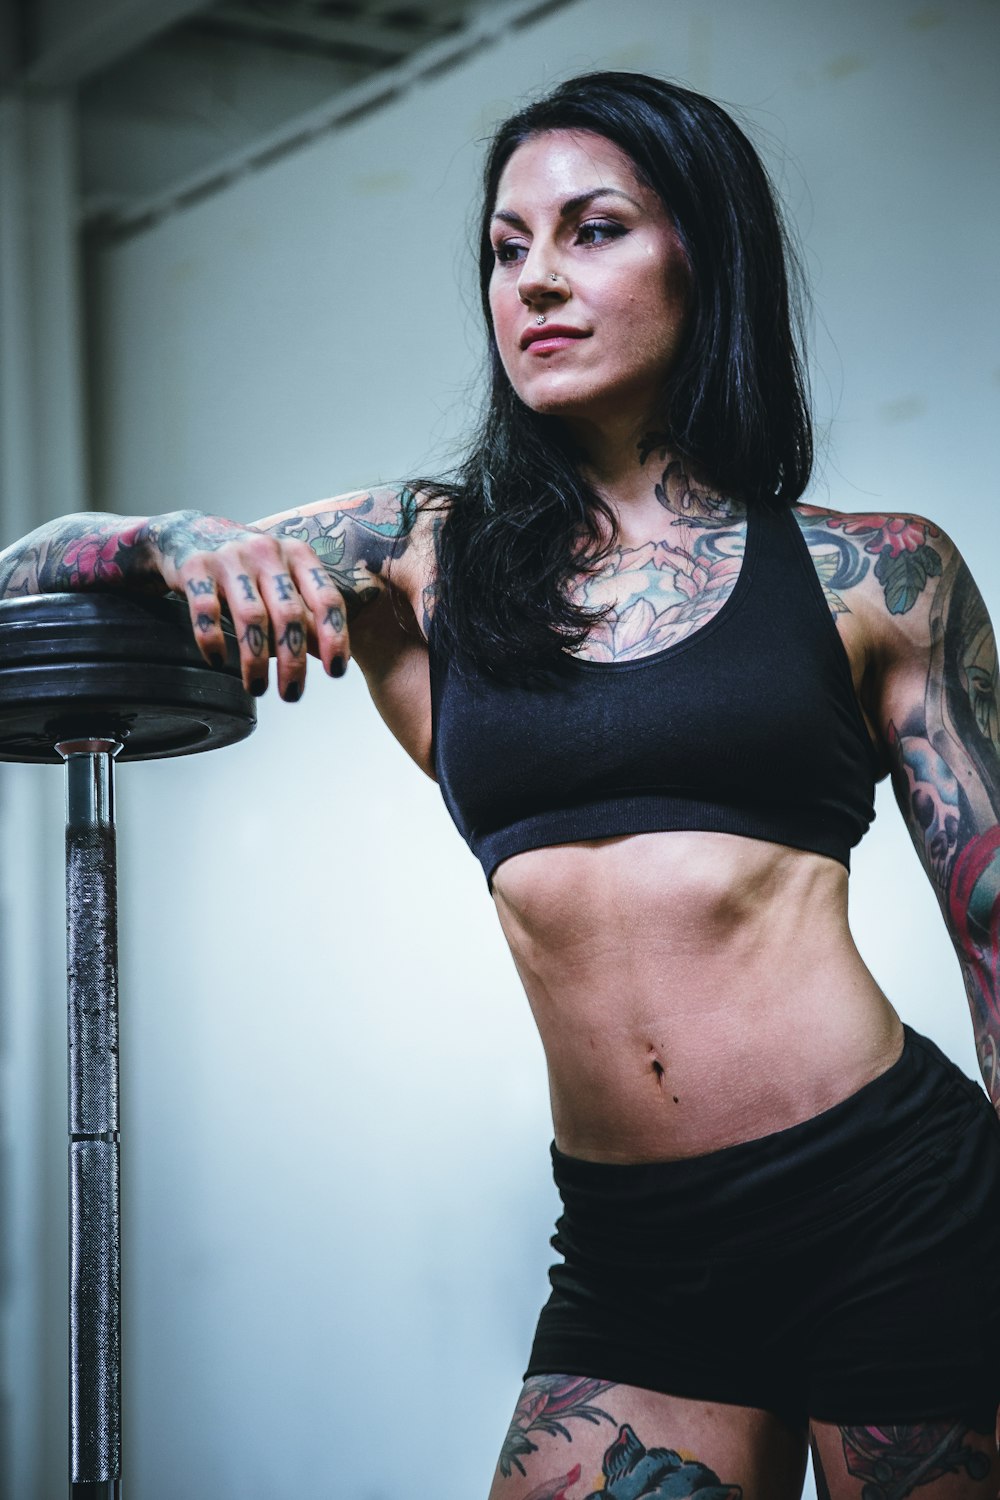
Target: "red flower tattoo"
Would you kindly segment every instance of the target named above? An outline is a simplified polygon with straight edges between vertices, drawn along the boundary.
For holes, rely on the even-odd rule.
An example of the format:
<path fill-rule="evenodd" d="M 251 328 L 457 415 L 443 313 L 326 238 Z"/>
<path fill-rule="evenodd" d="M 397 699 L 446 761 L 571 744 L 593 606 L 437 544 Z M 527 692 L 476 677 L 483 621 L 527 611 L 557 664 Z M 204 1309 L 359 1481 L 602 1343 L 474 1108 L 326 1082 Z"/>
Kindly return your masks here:
<path fill-rule="evenodd" d="M 120 582 L 124 576 L 119 562 L 120 542 L 118 535 L 104 536 L 87 535 L 76 539 L 68 545 L 63 555 L 62 563 L 67 572 L 74 573 L 78 580 L 103 580 Z"/>
<path fill-rule="evenodd" d="M 842 528 L 847 534 L 857 536 L 868 536 L 864 549 L 871 554 L 880 554 L 887 550 L 893 560 L 905 552 L 914 552 L 927 542 L 928 537 L 936 538 L 940 536 L 939 528 L 930 523 L 903 516 L 889 516 L 874 514 L 864 514 L 844 517 L 831 516 L 826 524 L 832 529 Z"/>
<path fill-rule="evenodd" d="M 940 555 L 928 538 L 940 538 L 941 532 L 932 523 L 910 517 L 866 514 L 851 516 L 829 516 L 826 522 L 830 529 L 842 528 L 846 534 L 864 539 L 864 552 L 878 556 L 873 572 L 881 585 L 889 613 L 904 614 L 910 610 L 922 593 L 929 578 L 941 576 L 943 564 Z"/>

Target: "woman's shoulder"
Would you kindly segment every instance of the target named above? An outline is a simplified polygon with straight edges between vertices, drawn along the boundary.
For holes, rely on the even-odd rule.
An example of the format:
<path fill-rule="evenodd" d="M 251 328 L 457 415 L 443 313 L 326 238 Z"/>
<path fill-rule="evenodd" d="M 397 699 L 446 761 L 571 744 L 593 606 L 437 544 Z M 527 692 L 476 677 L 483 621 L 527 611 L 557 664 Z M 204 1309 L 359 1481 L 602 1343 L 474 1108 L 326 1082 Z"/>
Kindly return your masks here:
<path fill-rule="evenodd" d="M 401 504 L 401 534 L 405 540 L 392 565 L 391 576 L 396 591 L 405 597 L 411 607 L 415 621 L 425 641 L 429 639 L 432 620 L 437 599 L 437 584 L 439 568 L 439 536 L 453 498 L 445 492 L 417 487 L 406 487 Z"/>
<path fill-rule="evenodd" d="M 955 544 L 938 523 L 911 511 L 841 511 L 831 507 L 800 503 L 792 508 L 833 612 L 864 611 L 875 628 L 880 624 L 901 627 L 920 621 L 922 632 L 941 579 L 958 556 Z"/>

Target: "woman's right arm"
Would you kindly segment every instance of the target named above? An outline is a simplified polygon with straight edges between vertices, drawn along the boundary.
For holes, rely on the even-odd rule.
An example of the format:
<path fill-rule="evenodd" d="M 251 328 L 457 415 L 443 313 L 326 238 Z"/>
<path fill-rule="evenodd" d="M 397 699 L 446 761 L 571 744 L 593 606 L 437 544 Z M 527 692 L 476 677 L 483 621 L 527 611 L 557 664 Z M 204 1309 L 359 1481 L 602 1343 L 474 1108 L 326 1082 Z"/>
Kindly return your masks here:
<path fill-rule="evenodd" d="M 146 556 L 139 536 L 146 519 L 93 512 L 67 516 L 52 521 L 0 551 L 0 598 L 95 587 L 140 586 Z M 150 571 L 150 582 L 156 575 Z"/>
<path fill-rule="evenodd" d="M 276 655 L 280 694 L 291 702 L 301 694 L 308 649 L 321 659 L 329 675 L 341 676 L 349 657 L 347 617 L 385 590 L 389 561 L 404 549 L 413 523 L 413 499 L 406 490 L 385 488 L 320 502 L 249 526 L 190 510 L 148 518 L 85 512 L 52 521 L 0 552 L 0 597 L 101 588 L 176 591 L 188 601 L 194 635 L 207 662 L 218 663 L 225 652 L 220 613 L 225 602 L 238 637 L 244 685 L 257 695 L 266 688 L 269 655 Z"/>

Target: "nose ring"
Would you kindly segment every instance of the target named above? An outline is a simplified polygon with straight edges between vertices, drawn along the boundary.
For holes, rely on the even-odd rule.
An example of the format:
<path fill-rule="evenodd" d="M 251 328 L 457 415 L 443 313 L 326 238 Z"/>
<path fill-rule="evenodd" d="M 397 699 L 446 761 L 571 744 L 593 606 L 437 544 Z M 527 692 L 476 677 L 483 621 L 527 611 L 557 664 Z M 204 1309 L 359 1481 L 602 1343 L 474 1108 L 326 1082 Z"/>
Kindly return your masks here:
<path fill-rule="evenodd" d="M 540 314 L 535 317 L 534 321 L 536 325 L 540 326 L 545 323 L 546 319 L 545 314 Z"/>
<path fill-rule="evenodd" d="M 550 273 L 550 281 L 557 282 L 559 278 L 557 273 Z"/>

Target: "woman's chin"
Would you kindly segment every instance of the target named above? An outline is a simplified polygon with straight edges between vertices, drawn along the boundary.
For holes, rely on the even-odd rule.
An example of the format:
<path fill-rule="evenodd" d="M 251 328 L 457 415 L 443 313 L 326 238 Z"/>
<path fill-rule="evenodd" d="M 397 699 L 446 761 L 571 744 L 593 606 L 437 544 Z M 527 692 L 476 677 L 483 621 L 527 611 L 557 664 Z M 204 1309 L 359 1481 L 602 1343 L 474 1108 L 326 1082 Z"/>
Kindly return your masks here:
<path fill-rule="evenodd" d="M 647 384 L 603 383 L 553 379 L 527 382 L 514 389 L 520 400 L 538 415 L 600 428 L 608 426 L 615 429 L 631 419 L 633 426 L 638 414 L 647 409 L 658 410 L 660 386 L 650 390 Z"/>
<path fill-rule="evenodd" d="M 547 416 L 584 418 L 597 410 L 601 403 L 593 392 L 560 387 L 536 388 L 517 391 L 522 402 L 537 414 Z"/>

